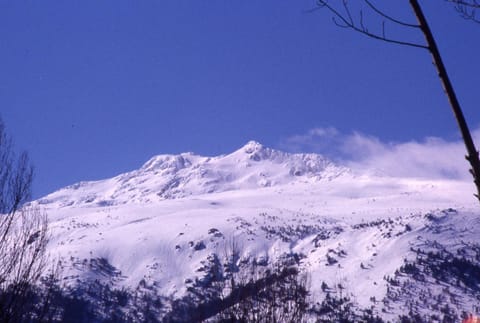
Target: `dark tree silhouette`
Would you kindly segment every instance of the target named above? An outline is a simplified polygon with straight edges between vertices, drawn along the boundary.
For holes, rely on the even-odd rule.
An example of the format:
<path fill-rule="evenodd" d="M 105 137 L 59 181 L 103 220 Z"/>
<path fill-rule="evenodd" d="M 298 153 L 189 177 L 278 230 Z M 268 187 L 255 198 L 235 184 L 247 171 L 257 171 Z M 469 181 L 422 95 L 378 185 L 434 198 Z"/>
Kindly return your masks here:
<path fill-rule="evenodd" d="M 44 271 L 46 264 L 47 224 L 46 215 L 41 213 L 38 209 L 24 205 L 30 197 L 30 192 L 33 175 L 33 169 L 26 153 L 22 153 L 17 159 L 14 153 L 12 141 L 6 133 L 4 124 L 0 118 L 0 321 L 5 323 L 12 322 L 20 322 L 26 319 L 25 307 L 31 298 L 33 287 L 39 283 L 40 278 Z"/>
<path fill-rule="evenodd" d="M 471 168 L 470 171 L 477 189 L 476 197 L 480 202 L 480 161 L 477 148 L 476 148 L 453 86 L 451 82 L 434 37 L 421 7 L 417 0 L 409 0 L 411 8 L 417 19 L 418 24 L 408 23 L 397 19 L 381 10 L 369 0 L 358 0 L 357 3 L 363 3 L 367 9 L 382 19 L 381 27 L 376 32 L 371 30 L 367 25 L 365 21 L 363 9 L 360 9 L 358 16 L 352 14 L 348 0 L 327 1 L 329 0 L 317 0 L 317 4 L 319 8 L 327 8 L 333 15 L 333 22 L 340 27 L 351 29 L 372 38 L 391 43 L 423 49 L 427 50 L 431 53 L 433 61 L 443 88 L 448 99 L 462 136 L 467 152 L 466 158 L 470 164 Z M 421 31 L 425 38 L 425 43 L 419 43 L 401 39 L 391 38 L 387 35 L 386 28 L 387 23 L 407 28 Z M 444 0 L 453 4 L 461 17 L 480 23 L 476 16 L 476 9 L 480 9 L 480 2 L 477 0 Z"/>

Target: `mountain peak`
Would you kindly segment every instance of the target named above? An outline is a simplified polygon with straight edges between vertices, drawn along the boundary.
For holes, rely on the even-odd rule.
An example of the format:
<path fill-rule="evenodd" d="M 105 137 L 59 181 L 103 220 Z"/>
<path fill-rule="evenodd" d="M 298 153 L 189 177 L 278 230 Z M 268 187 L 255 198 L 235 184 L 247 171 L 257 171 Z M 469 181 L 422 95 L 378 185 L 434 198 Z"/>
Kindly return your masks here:
<path fill-rule="evenodd" d="M 267 159 L 274 160 L 279 159 L 284 160 L 287 154 L 267 147 L 256 141 L 251 140 L 241 148 L 232 154 L 232 155 L 241 157 L 239 158 L 243 160 L 246 156 L 250 160 L 256 161 L 267 160 Z"/>
<path fill-rule="evenodd" d="M 251 140 L 241 148 L 245 153 L 250 154 L 264 149 L 264 146 L 260 143 L 256 141 L 252 140 Z"/>
<path fill-rule="evenodd" d="M 193 153 L 184 153 L 177 155 L 158 155 L 153 157 L 144 164 L 140 169 L 147 171 L 171 169 L 175 170 L 183 169 L 191 164 L 190 159 L 191 158 L 195 157 Z"/>

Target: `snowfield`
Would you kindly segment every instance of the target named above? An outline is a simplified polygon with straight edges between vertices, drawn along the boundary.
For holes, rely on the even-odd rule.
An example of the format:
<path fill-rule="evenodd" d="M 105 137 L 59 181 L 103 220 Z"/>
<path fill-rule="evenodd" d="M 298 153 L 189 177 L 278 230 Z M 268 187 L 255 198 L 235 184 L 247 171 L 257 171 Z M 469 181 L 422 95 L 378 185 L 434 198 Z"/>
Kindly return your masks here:
<path fill-rule="evenodd" d="M 96 280 L 115 287 L 135 288 L 140 285 L 153 287 L 159 295 L 179 300 L 195 288 L 207 285 L 211 279 L 209 268 L 213 254 L 224 260 L 234 251 L 239 251 L 239 263 L 256 263 L 266 267 L 287 255 L 296 257 L 300 271 L 308 276 L 311 302 L 321 302 L 327 293 L 348 295 L 358 309 L 370 308 L 384 319 L 395 321 L 413 308 L 423 315 L 442 314 L 442 306 L 448 305 L 460 316 L 464 313 L 478 313 L 480 278 L 470 278 L 480 263 L 480 211 L 472 183 L 450 180 L 435 180 L 368 175 L 337 165 L 316 154 L 290 154 L 269 149 L 256 142 L 251 142 L 231 154 L 217 157 L 201 157 L 188 152 L 177 156 L 161 155 L 153 158 L 139 169 L 110 179 L 74 184 L 34 202 L 48 213 L 52 237 L 49 247 L 52 259 L 61 259 L 63 280 L 68 286 Z M 454 270 L 462 257 L 472 266 L 467 276 Z"/>

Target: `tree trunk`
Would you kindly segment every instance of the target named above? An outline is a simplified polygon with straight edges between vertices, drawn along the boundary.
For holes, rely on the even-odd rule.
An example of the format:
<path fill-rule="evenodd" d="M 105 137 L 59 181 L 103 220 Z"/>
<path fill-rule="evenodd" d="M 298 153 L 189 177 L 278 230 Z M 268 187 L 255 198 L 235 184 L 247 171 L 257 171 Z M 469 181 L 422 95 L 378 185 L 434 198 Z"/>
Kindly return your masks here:
<path fill-rule="evenodd" d="M 431 54 L 444 90 L 447 96 L 461 132 L 467 151 L 466 159 L 468 160 L 471 166 L 470 172 L 473 176 L 477 191 L 476 197 L 480 202 L 480 164 L 479 155 L 474 143 L 469 129 L 454 90 L 443 62 L 439 51 L 432 33 L 428 25 L 427 21 L 417 0 L 410 0 L 410 4 L 416 16 L 427 43 L 429 50 Z"/>

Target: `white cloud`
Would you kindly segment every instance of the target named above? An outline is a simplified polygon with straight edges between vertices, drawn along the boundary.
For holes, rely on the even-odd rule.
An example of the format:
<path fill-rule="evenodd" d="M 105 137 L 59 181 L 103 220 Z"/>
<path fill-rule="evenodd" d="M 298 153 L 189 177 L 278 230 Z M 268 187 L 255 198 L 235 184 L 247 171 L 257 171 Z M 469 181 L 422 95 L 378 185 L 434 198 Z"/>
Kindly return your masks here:
<path fill-rule="evenodd" d="M 306 134 L 292 136 L 281 142 L 280 146 L 284 149 L 296 152 L 314 152 L 323 154 L 354 169 L 370 170 L 393 176 L 435 178 L 464 179 L 472 179 L 468 171 L 470 166 L 464 157 L 466 153 L 463 141 L 449 141 L 434 137 L 429 137 L 422 140 L 397 143 L 383 142 L 378 138 L 357 132 L 345 135 L 334 128 L 316 128 L 309 130 Z M 473 135 L 480 143 L 480 130 L 476 130 Z"/>
<path fill-rule="evenodd" d="M 298 135 L 294 135 L 284 140 L 280 143 L 280 147 L 285 150 L 289 151 L 298 152 L 307 152 L 305 151 L 314 152 L 323 152 L 332 150 L 340 140 L 342 140 L 343 136 L 338 130 L 332 127 L 326 128 L 317 128 L 311 129 L 305 134 Z"/>

